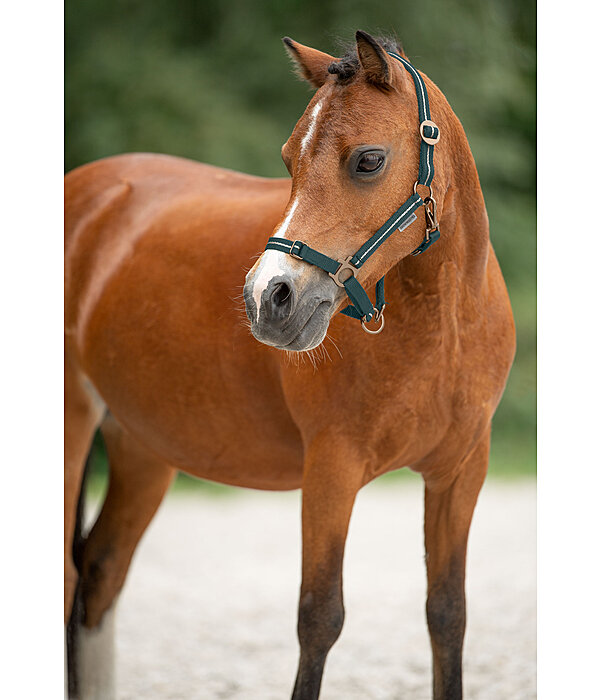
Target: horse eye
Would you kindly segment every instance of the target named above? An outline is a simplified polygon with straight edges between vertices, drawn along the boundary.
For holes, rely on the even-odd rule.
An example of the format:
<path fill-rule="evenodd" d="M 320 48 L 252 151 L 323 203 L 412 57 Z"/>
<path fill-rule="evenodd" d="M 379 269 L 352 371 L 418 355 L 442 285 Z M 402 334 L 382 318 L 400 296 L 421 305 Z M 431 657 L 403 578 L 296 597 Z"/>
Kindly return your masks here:
<path fill-rule="evenodd" d="M 383 154 L 379 153 L 369 152 L 363 154 L 358 161 L 356 168 L 356 172 L 373 173 L 380 169 L 385 159 Z"/>

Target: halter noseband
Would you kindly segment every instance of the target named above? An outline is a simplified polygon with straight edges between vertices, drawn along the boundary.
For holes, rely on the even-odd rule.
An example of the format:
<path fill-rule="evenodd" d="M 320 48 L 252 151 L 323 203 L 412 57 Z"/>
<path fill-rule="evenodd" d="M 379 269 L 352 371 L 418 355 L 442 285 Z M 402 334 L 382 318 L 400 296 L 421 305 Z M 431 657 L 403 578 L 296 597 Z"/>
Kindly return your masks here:
<path fill-rule="evenodd" d="M 419 173 L 414 186 L 414 192 L 370 238 L 352 255 L 343 260 L 336 260 L 313 249 L 299 240 L 294 241 L 278 237 L 270 237 L 264 250 L 275 250 L 286 253 L 297 259 L 303 260 L 326 271 L 338 286 L 344 288 L 351 302 L 340 313 L 360 320 L 364 330 L 371 334 L 379 333 L 384 327 L 383 311 L 385 306 L 384 291 L 385 275 L 376 283 L 376 303 L 372 304 L 366 292 L 356 277 L 356 273 L 381 244 L 396 230 L 403 231 L 416 220 L 416 212 L 421 205 L 425 208 L 426 230 L 423 242 L 410 254 L 416 256 L 428 249 L 440 236 L 436 210 L 436 202 L 432 195 L 431 185 L 434 176 L 433 157 L 434 146 L 439 140 L 440 135 L 439 128 L 431 119 L 427 90 L 421 75 L 408 60 L 393 52 L 388 53 L 399 61 L 412 76 L 417 94 L 421 139 Z M 416 190 L 419 184 L 429 188 L 429 196 L 422 199 Z M 367 328 L 366 323 L 372 320 L 381 323 L 378 329 L 373 331 Z"/>

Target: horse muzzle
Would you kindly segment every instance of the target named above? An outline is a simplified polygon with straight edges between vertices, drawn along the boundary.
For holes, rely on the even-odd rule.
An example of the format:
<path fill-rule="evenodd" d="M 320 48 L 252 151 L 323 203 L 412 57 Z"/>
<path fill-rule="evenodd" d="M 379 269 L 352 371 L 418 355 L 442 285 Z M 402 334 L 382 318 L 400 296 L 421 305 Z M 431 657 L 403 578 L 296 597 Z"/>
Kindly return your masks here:
<path fill-rule="evenodd" d="M 244 297 L 247 315 L 251 325 L 251 331 L 255 338 L 265 344 L 281 349 L 296 351 L 309 350 L 319 345 L 325 337 L 334 307 L 335 287 L 325 280 L 307 284 L 301 290 L 292 275 L 285 273 L 273 276 L 263 289 L 255 287 L 257 280 L 252 271 L 248 275 L 244 289 Z"/>

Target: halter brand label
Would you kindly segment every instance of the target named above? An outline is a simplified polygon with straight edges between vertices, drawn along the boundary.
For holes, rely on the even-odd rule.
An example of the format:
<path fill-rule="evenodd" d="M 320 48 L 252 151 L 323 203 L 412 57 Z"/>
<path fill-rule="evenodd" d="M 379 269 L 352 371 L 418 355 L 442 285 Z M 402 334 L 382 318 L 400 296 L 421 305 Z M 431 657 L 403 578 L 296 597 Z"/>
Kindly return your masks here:
<path fill-rule="evenodd" d="M 417 217 L 415 213 L 413 213 L 398 227 L 397 231 L 402 232 L 404 230 L 415 221 L 416 221 Z"/>

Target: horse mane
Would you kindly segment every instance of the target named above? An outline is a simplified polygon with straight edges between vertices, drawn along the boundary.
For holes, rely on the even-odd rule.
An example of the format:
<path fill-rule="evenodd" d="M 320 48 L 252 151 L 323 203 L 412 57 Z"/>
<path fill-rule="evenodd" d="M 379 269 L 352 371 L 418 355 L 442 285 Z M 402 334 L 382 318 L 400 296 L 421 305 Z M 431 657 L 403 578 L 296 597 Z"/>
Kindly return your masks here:
<path fill-rule="evenodd" d="M 338 60 L 330 64 L 328 68 L 328 73 L 336 75 L 339 83 L 346 84 L 352 81 L 357 74 L 360 68 L 360 64 L 355 43 L 342 45 L 342 50 L 345 50 L 345 54 Z M 376 36 L 375 39 L 387 52 L 392 51 L 398 53 L 404 57 L 405 55 L 401 42 L 394 37 L 386 36 Z"/>

